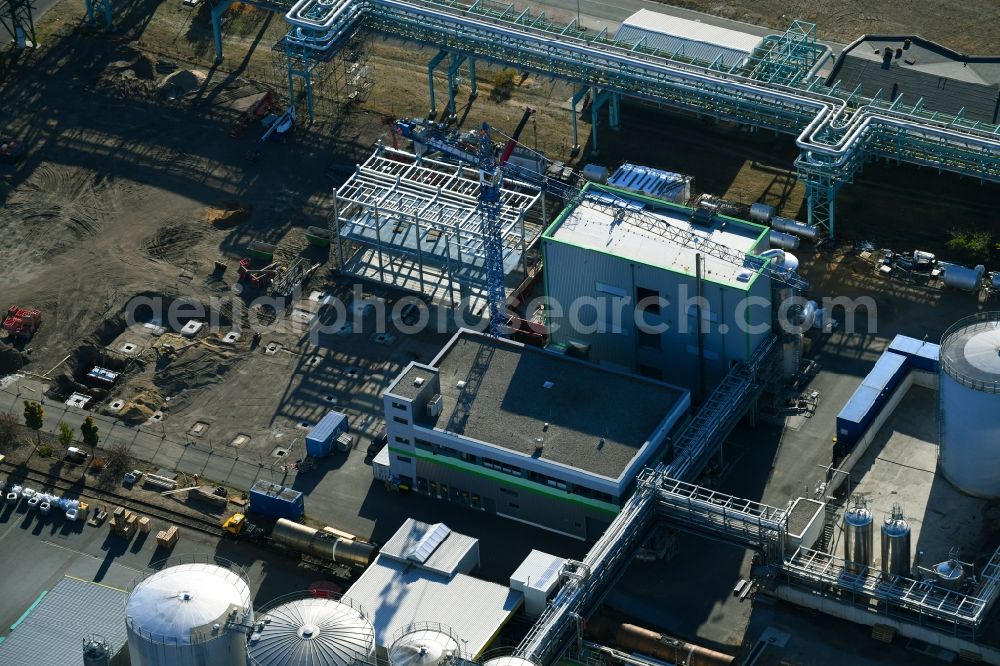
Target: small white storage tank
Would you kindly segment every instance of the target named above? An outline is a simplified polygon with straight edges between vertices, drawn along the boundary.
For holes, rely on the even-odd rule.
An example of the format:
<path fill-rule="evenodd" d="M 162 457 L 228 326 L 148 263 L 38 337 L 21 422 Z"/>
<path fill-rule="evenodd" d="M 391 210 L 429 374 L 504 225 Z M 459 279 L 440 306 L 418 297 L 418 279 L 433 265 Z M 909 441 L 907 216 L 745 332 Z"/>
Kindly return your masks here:
<path fill-rule="evenodd" d="M 244 576 L 234 565 L 220 566 L 223 562 L 208 563 L 199 561 L 180 564 L 166 568 L 133 582 L 128 592 L 125 606 L 127 635 L 132 666 L 245 666 L 247 662 L 246 629 L 253 624 L 252 594 Z"/>
<path fill-rule="evenodd" d="M 971 495 L 987 498 L 1000 497 L 1000 422 L 996 415 L 1000 410 L 1000 312 L 985 312 L 961 319 L 945 332 L 941 342 L 939 387 L 941 436 L 939 461 L 944 476 L 959 490 Z"/>
<path fill-rule="evenodd" d="M 512 656 L 506 656 L 496 657 L 486 660 L 483 664 L 483 666 L 537 666 L 535 663 L 527 659 L 511 655 Z"/>
<path fill-rule="evenodd" d="M 750 205 L 749 216 L 751 221 L 763 224 L 767 224 L 775 214 L 775 210 L 773 206 L 760 202 Z"/>
<path fill-rule="evenodd" d="M 265 612 L 259 614 L 249 641 L 249 663 L 254 666 L 352 666 L 359 661 L 372 661 L 375 649 L 373 625 L 360 605 L 347 599 L 341 600 L 304 596 L 300 598 L 285 598 Z"/>
<path fill-rule="evenodd" d="M 422 622 L 409 625 L 399 631 L 388 651 L 389 662 L 391 666 L 442 666 L 462 656 L 460 640 L 450 628 L 437 623 Z"/>

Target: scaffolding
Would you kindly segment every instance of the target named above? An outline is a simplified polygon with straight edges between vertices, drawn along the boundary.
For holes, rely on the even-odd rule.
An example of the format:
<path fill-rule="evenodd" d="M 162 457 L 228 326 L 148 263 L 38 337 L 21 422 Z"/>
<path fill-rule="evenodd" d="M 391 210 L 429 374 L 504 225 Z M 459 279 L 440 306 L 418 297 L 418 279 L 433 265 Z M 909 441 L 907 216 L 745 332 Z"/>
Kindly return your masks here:
<path fill-rule="evenodd" d="M 829 55 L 829 49 L 816 41 L 816 24 L 795 20 L 783 35 L 770 35 L 764 38 L 763 42 L 750 56 L 744 70 L 753 79 L 768 83 L 790 86 L 795 85 L 809 76 L 823 59 Z"/>
<path fill-rule="evenodd" d="M 485 302 L 487 249 L 478 204 L 479 181 L 477 171 L 472 166 L 446 163 L 381 145 L 335 193 L 333 231 L 337 259 L 344 272 L 421 293 L 437 301 L 454 305 L 467 298 L 471 311 L 477 311 Z M 528 275 L 526 248 L 535 243 L 541 232 L 540 219 L 532 215 L 542 193 L 536 188 L 518 181 L 507 180 L 500 194 L 499 233 L 505 275 Z"/>

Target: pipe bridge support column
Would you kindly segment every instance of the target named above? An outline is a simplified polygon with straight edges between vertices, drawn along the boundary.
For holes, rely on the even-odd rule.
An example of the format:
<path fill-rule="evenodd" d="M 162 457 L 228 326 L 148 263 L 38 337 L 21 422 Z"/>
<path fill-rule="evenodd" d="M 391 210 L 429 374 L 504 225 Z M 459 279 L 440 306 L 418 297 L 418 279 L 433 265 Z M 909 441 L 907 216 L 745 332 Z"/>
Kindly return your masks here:
<path fill-rule="evenodd" d="M 447 51 L 441 49 L 438 54 L 431 59 L 428 65 L 428 83 L 430 107 L 428 114 L 428 119 L 434 119 L 437 113 L 435 96 L 434 73 L 439 64 L 449 55 Z"/>
<path fill-rule="evenodd" d="M 591 118 L 592 120 L 592 154 L 599 154 L 597 133 L 599 122 L 600 110 L 605 104 L 608 105 L 609 125 L 612 130 L 616 131 L 620 129 L 620 94 L 609 91 L 601 91 L 596 88 L 592 88 Z"/>
<path fill-rule="evenodd" d="M 218 63 L 224 59 L 221 31 L 221 17 L 228 9 L 232 4 L 233 0 L 225 0 L 212 7 L 211 12 L 211 21 L 213 33 L 216 61 Z"/>
<path fill-rule="evenodd" d="M 85 6 L 88 26 L 95 27 L 97 22 L 95 14 L 95 5 L 99 4 L 102 13 L 104 17 L 107 30 L 112 33 L 116 31 L 116 27 L 114 24 L 112 11 L 111 0 L 85 0 Z"/>
<path fill-rule="evenodd" d="M 455 95 L 457 88 L 456 80 L 459 69 L 464 61 L 466 60 L 466 56 L 452 53 L 450 62 L 447 73 L 448 87 L 448 113 L 447 122 L 453 122 L 456 118 Z"/>
<path fill-rule="evenodd" d="M 578 90 L 576 90 L 570 101 L 570 106 L 572 125 L 572 142 L 571 155 L 576 156 L 580 150 L 578 135 L 578 114 L 577 107 L 586 95 L 589 89 L 585 86 L 581 86 Z"/>

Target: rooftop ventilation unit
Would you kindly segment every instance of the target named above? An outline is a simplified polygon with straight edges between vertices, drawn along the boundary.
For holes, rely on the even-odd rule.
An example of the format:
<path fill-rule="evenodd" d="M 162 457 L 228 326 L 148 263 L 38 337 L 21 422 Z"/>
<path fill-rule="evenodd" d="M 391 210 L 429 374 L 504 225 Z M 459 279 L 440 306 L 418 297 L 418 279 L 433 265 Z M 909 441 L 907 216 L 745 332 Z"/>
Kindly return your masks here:
<path fill-rule="evenodd" d="M 435 417 L 441 413 L 443 405 L 443 396 L 440 394 L 435 394 L 429 401 L 426 408 L 428 416 Z"/>
<path fill-rule="evenodd" d="M 424 377 L 418 377 L 413 380 L 413 384 L 415 387 L 419 387 L 423 385 L 424 381 Z"/>

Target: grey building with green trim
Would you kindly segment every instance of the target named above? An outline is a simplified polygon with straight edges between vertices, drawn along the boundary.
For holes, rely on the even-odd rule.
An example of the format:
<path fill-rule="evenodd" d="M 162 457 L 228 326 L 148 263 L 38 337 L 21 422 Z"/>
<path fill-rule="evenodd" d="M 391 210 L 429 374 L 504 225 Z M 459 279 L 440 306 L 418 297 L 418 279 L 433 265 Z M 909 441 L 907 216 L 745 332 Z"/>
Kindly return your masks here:
<path fill-rule="evenodd" d="M 598 538 L 632 492 L 638 472 L 662 458 L 672 435 L 688 420 L 691 396 L 686 389 L 596 365 L 553 352 L 460 329 L 430 364 L 410 363 L 383 393 L 391 475 L 416 492 L 582 539 Z"/>
<path fill-rule="evenodd" d="M 769 248 L 769 228 L 722 215 L 694 216 L 692 209 L 615 188 L 590 184 L 585 189 L 585 196 L 563 211 L 542 235 L 546 318 L 551 346 L 596 363 L 699 390 L 700 358 L 704 358 L 705 392 L 711 389 L 736 362 L 747 360 L 771 331 L 771 279 L 741 265 L 746 255 L 755 256 Z M 728 249 L 734 259 L 726 260 L 702 251 L 701 305 L 702 339 L 699 349 L 696 265 L 697 243 L 710 242 Z M 599 200 L 606 191 L 627 200 L 628 205 L 644 212 L 641 217 L 615 216 Z M 690 240 L 682 243 L 675 239 L 679 233 Z M 662 233 L 669 225 L 673 233 Z"/>

